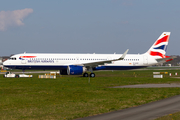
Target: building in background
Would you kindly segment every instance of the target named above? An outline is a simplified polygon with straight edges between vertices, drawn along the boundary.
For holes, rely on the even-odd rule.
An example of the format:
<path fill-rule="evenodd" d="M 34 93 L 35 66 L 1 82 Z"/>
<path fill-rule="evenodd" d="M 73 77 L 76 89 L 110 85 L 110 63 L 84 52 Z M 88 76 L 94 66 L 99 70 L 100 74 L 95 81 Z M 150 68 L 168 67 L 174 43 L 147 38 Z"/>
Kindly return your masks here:
<path fill-rule="evenodd" d="M 2 57 L 0 57 L 0 68 L 3 69 L 3 66 Z"/>
<path fill-rule="evenodd" d="M 3 64 L 3 62 L 10 58 L 10 56 L 3 56 L 1 57 L 0 58 L 0 69 L 3 70 L 4 69 Z"/>

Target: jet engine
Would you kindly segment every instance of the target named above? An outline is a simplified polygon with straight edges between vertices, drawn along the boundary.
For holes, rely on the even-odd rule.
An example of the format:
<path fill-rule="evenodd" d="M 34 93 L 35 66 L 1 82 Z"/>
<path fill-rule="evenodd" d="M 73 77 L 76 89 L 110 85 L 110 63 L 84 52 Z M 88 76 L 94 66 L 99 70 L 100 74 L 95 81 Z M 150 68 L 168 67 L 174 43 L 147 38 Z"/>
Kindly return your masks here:
<path fill-rule="evenodd" d="M 83 66 L 73 65 L 69 65 L 67 69 L 67 74 L 70 75 L 80 75 L 88 70 Z"/>

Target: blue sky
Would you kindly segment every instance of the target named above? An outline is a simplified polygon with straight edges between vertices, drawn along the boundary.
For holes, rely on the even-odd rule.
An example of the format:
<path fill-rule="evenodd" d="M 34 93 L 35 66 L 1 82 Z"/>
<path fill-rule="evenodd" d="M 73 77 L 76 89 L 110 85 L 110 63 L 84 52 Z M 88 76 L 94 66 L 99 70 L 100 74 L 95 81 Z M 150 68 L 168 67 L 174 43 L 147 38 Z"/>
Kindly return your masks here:
<path fill-rule="evenodd" d="M 162 32 L 171 32 L 170 40 L 167 51 L 167 55 L 180 55 L 180 48 L 179 46 L 180 42 L 179 38 L 180 30 L 180 1 L 158 0 L 151 0 L 147 1 L 143 0 L 50 0 L 2 0 L 0 6 L 0 36 L 1 40 L 0 47 L 0 56 L 7 56 L 14 54 L 26 52 L 31 53 L 113 53 L 115 52 L 121 54 L 127 49 L 130 49 L 128 53 L 134 54 L 146 52 L 152 45 Z"/>

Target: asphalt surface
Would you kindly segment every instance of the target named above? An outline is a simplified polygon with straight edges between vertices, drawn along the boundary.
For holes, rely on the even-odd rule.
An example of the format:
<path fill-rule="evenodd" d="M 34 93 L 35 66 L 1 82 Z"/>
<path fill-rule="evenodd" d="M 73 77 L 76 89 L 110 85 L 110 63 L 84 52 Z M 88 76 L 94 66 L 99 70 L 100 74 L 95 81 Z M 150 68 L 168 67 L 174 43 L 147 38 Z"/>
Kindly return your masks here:
<path fill-rule="evenodd" d="M 180 95 L 176 96 L 169 98 L 154 102 L 146 104 L 136 107 L 120 110 L 112 112 L 99 115 L 89 117 L 78 119 L 76 120 L 151 120 L 159 117 L 162 116 L 176 112 L 180 111 Z"/>

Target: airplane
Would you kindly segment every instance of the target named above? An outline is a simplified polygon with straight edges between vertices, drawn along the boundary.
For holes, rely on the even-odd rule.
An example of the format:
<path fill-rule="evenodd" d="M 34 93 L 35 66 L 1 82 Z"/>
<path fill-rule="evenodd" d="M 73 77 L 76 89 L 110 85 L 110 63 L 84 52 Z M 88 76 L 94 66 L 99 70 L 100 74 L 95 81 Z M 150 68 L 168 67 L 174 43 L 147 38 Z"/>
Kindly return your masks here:
<path fill-rule="evenodd" d="M 165 56 L 169 39 L 170 35 L 170 32 L 163 32 L 160 36 L 145 54 L 127 54 L 129 50 L 128 48 L 124 53 L 124 54 L 75 54 L 63 54 L 35 53 L 26 53 L 18 54 L 11 56 L 8 60 L 3 63 L 4 67 L 10 68 L 13 69 L 20 69 L 24 70 L 28 69 L 37 70 L 59 70 L 61 75 L 82 75 L 83 73 L 83 77 L 95 77 L 95 73 L 92 71 L 99 70 L 125 70 L 143 68 L 149 66 L 150 66 L 169 61 L 175 58 L 176 57 Z M 87 73 L 89 70 L 90 74 Z"/>

